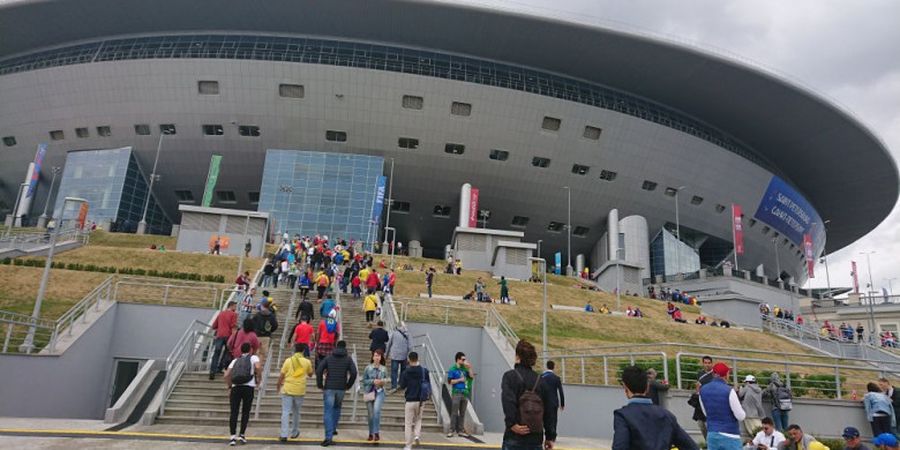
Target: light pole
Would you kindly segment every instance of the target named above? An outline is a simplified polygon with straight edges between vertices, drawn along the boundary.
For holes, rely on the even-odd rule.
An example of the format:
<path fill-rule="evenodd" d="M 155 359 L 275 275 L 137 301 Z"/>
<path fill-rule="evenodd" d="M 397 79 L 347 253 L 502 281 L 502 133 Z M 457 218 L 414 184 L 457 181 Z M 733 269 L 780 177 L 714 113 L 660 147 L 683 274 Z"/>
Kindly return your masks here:
<path fill-rule="evenodd" d="M 57 176 L 61 171 L 61 167 L 57 166 L 53 166 L 51 170 L 52 175 L 50 188 L 48 192 L 43 211 L 42 215 L 38 218 L 38 228 L 45 228 L 47 223 L 48 217 L 47 213 L 50 200 L 53 193 L 53 189 L 55 185 L 55 180 Z"/>
<path fill-rule="evenodd" d="M 387 236 L 389 231 L 391 234 L 391 248 L 390 253 L 391 257 L 390 268 L 393 269 L 394 267 L 394 260 L 396 241 L 396 229 L 393 227 L 385 227 L 385 242 L 388 243 Z"/>
<path fill-rule="evenodd" d="M 876 332 L 875 328 L 874 309 L 873 305 L 874 301 L 874 296 L 871 295 L 871 289 L 874 288 L 871 269 L 870 255 L 876 253 L 875 251 L 870 251 L 866 252 L 860 252 L 859 255 L 865 255 L 867 260 L 867 266 L 869 278 L 869 285 L 867 289 L 868 298 L 868 302 L 870 329 L 870 343 L 874 343 L 873 339 Z"/>
<path fill-rule="evenodd" d="M 142 216 L 141 220 L 138 225 L 137 234 L 141 235 L 145 234 L 147 225 L 146 220 L 147 213 L 154 183 L 158 177 L 157 173 L 157 166 L 163 142 L 163 137 L 169 133 L 161 130 L 159 135 L 158 144 L 148 188 L 147 195 L 144 204 Z"/>
<path fill-rule="evenodd" d="M 12 212 L 12 219 L 6 229 L 5 238 L 8 239 L 10 234 L 11 230 L 15 224 L 17 217 L 18 209 L 22 195 L 24 189 L 28 187 L 29 183 L 21 183 L 17 192 L 16 200 Z"/>
<path fill-rule="evenodd" d="M 244 256 L 246 252 L 241 248 L 239 248 L 240 252 L 239 257 L 239 262 L 238 271 L 237 275 L 240 276 L 243 272 L 243 268 Z M 242 242 L 247 242 L 248 238 L 248 234 L 250 217 L 250 213 L 248 211 L 247 213 Z"/>
<path fill-rule="evenodd" d="M 535 261 L 538 263 L 542 273 L 543 279 L 542 283 L 543 285 L 542 314 L 542 357 L 545 363 L 547 358 L 548 350 L 547 321 L 548 298 L 547 293 L 547 267 L 546 260 L 541 258 L 529 257 L 529 261 Z"/>
<path fill-rule="evenodd" d="M 780 261 L 777 242 L 777 238 L 772 238 L 774 252 L 776 263 L 776 280 L 781 280 L 781 272 Z"/>
<path fill-rule="evenodd" d="M 824 264 L 826 273 L 827 293 L 828 297 L 833 297 L 831 293 L 831 289 L 830 276 L 828 267 L 827 256 L 827 251 L 824 245 L 823 247 L 822 261 Z M 826 233 L 826 241 L 827 239 L 827 227 L 831 220 L 829 219 L 823 221 L 823 227 Z"/>
<path fill-rule="evenodd" d="M 567 186 L 565 188 L 567 191 L 567 259 L 566 276 L 572 276 L 573 269 L 571 259 L 571 237 L 572 231 L 571 208 L 571 188 Z"/>
<path fill-rule="evenodd" d="M 679 192 L 685 188 L 685 186 L 681 186 L 676 188 L 674 193 L 675 211 L 676 235 L 677 240 L 676 251 L 676 255 L 677 273 L 682 273 L 682 267 L 680 257 L 681 240 L 680 231 L 679 203 L 678 200 L 679 196 Z"/>
<path fill-rule="evenodd" d="M 62 226 L 62 220 L 67 202 L 88 203 L 84 198 L 65 197 L 62 207 L 61 214 L 50 238 L 49 247 L 44 269 L 40 283 L 32 314 L 32 323 L 23 342 L 19 347 L 19 351 L 25 353 L 31 353 L 34 349 L 34 341 L 37 322 L 39 318 L 43 299 L 46 292 L 47 285 L 49 278 L 56 242 Z"/>
<path fill-rule="evenodd" d="M 392 193 L 393 178 L 395 158 L 391 158 L 391 166 L 389 178 L 387 209 L 385 227 L 385 231 L 384 240 L 382 248 L 382 254 L 387 254 L 388 250 L 388 237 L 387 235 L 390 223 L 390 217 L 393 200 Z"/>
<path fill-rule="evenodd" d="M 541 256 L 541 252 L 542 244 L 543 240 L 538 240 L 537 245 L 537 257 L 540 258 Z"/>

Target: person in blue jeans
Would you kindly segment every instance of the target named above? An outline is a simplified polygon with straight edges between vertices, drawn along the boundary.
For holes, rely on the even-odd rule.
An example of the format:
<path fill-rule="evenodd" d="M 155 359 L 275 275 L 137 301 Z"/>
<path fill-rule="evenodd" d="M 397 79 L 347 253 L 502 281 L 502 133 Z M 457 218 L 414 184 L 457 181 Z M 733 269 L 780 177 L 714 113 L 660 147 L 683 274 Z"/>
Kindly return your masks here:
<path fill-rule="evenodd" d="M 317 385 L 323 392 L 324 409 L 323 420 L 326 435 L 320 445 L 326 447 L 334 444 L 333 437 L 337 432 L 343 399 L 346 391 L 354 386 L 357 376 L 357 369 L 355 363 L 348 355 L 345 341 L 341 340 L 336 343 L 335 350 L 319 364 L 316 370 Z"/>
<path fill-rule="evenodd" d="M 778 431 L 785 432 L 789 424 L 789 419 L 788 414 L 790 410 L 791 401 L 790 397 L 791 393 L 782 380 L 777 372 L 773 372 L 770 377 L 770 383 L 763 395 L 772 401 L 773 407 L 771 412 L 775 427 Z M 780 402 L 778 396 L 782 396 L 782 400 Z"/>
<path fill-rule="evenodd" d="M 396 392 L 398 385 L 398 376 L 407 368 L 407 358 L 411 349 L 408 335 L 405 326 L 401 325 L 394 330 L 389 340 L 386 353 L 391 362 L 391 393 Z"/>
<path fill-rule="evenodd" d="M 381 412 L 385 397 L 385 391 L 384 387 L 388 382 L 388 377 L 387 370 L 383 363 L 384 357 L 384 350 L 380 349 L 376 349 L 372 354 L 371 363 L 364 370 L 361 384 L 366 397 L 365 398 L 368 416 L 368 426 L 369 430 L 368 441 L 378 442 L 380 439 L 380 426 Z"/>

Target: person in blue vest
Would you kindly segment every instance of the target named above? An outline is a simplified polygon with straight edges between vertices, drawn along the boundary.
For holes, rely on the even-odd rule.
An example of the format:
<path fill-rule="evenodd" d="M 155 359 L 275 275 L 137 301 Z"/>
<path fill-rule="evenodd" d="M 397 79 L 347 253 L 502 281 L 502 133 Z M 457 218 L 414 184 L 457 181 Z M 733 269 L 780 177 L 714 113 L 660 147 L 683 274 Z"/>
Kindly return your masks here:
<path fill-rule="evenodd" d="M 738 450 L 742 449 L 740 429 L 740 423 L 746 416 L 737 394 L 733 388 L 726 383 L 730 369 L 726 364 L 719 362 L 712 367 L 713 379 L 700 388 L 700 403 L 707 420 L 707 450 Z"/>

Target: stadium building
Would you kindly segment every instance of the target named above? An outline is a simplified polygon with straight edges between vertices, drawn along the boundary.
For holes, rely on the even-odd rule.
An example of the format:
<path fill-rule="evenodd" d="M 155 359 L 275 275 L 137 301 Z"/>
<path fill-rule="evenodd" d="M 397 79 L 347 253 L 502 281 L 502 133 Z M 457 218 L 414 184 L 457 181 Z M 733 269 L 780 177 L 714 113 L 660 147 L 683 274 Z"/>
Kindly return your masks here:
<path fill-rule="evenodd" d="M 898 168 L 882 142 L 853 116 L 817 94 L 760 69 L 714 54 L 651 37 L 497 10 L 421 1 L 345 0 L 324 2 L 299 0 L 246 1 L 22 0 L 0 4 L 0 205 L 9 215 L 39 144 L 47 144 L 37 187 L 20 212 L 28 221 L 63 192 L 50 191 L 52 167 L 63 167 L 80 150 L 128 149 L 140 174 L 115 176 L 146 186 L 160 148 L 151 208 L 157 230 L 179 221 L 178 204 L 200 204 L 212 155 L 223 156 L 212 206 L 254 210 L 291 192 L 314 189 L 307 176 L 302 187 L 266 165 L 271 150 L 377 157 L 382 176 L 392 171 L 390 221 L 400 241 L 419 241 L 429 255 L 439 256 L 458 223 L 461 184 L 468 183 L 479 189 L 479 226 L 523 231 L 528 242 L 542 241 L 543 255 L 567 249 L 567 193 L 571 193 L 572 253 L 590 255 L 608 229 L 609 210 L 618 209 L 619 217 L 643 216 L 651 248 L 680 248 L 669 236 L 675 227 L 702 267 L 715 267 L 732 257 L 732 203 L 743 207 L 744 250 L 739 266 L 802 282 L 806 277 L 803 236 L 810 235 L 816 255 L 845 247 L 875 228 L 890 212 L 898 197 Z M 326 215 L 315 202 L 314 216 L 290 219 L 321 225 L 370 216 L 370 201 L 351 204 L 331 199 Z M 358 173 L 367 182 L 346 192 L 375 191 L 371 163 Z M 135 193 L 119 211 L 136 211 L 147 195 Z M 681 264 L 653 262 L 654 272 L 684 271 Z M 346 171 L 335 170 L 332 176 L 355 180 L 355 165 Z M 264 183 L 264 172 L 281 181 Z M 302 154 L 283 157 L 300 162 Z"/>

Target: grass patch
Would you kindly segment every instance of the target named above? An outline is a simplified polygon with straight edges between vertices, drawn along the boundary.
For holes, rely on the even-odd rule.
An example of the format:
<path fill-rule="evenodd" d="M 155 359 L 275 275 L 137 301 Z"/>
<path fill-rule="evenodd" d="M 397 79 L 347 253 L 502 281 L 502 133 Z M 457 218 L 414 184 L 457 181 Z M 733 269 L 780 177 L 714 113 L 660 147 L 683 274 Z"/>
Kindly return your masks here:
<path fill-rule="evenodd" d="M 152 245 L 158 246 L 163 245 L 170 251 L 175 250 L 177 238 L 169 236 L 157 235 L 140 235 L 128 233 L 114 233 L 101 230 L 96 230 L 90 233 L 89 246 L 129 248 L 139 248 L 148 249 Z"/>
<path fill-rule="evenodd" d="M 78 272 L 52 269 L 42 307 L 41 317 L 54 320 L 70 308 L 110 275 L 106 274 Z M 31 315 L 36 298 L 43 268 L 11 266 L 0 266 L 0 276 L 4 280 L 3 287 L 0 291 L 0 309 Z"/>

